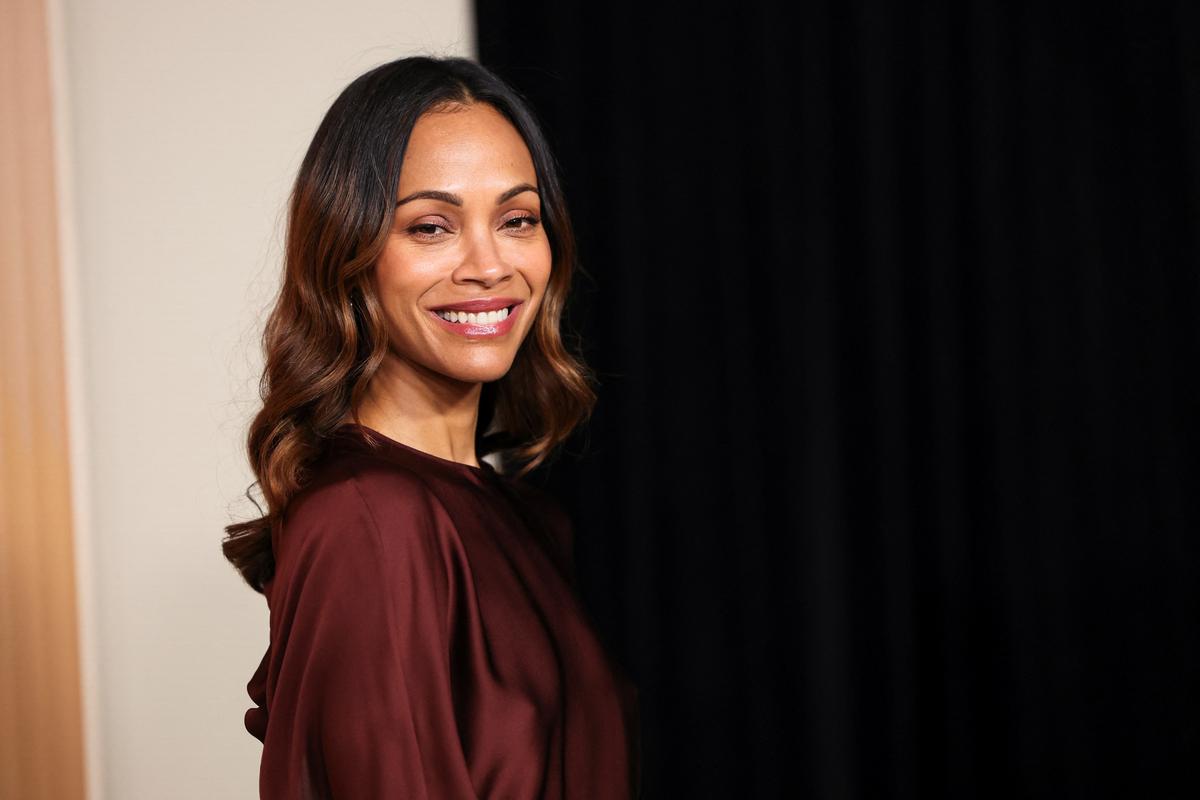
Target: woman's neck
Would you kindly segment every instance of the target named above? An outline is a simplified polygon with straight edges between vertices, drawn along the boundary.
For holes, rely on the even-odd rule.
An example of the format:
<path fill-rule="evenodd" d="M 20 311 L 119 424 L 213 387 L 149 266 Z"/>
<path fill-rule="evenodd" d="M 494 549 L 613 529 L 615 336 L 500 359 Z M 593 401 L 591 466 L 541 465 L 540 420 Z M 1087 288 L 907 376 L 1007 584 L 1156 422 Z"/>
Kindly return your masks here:
<path fill-rule="evenodd" d="M 463 383 L 389 356 L 383 367 L 372 378 L 358 411 L 358 422 L 394 440 L 439 457 L 476 467 L 480 466 L 475 454 L 475 437 L 482 383 Z M 355 421 L 350 413 L 344 421 Z"/>

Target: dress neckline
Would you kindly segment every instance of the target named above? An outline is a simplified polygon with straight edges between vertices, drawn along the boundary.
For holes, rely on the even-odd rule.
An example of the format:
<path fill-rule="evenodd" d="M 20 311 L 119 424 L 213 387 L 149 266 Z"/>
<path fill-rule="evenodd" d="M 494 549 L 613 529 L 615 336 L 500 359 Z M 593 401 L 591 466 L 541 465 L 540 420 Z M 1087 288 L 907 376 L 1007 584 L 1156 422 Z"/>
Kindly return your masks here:
<path fill-rule="evenodd" d="M 435 455 L 398 441 L 373 428 L 353 422 L 346 422 L 339 425 L 336 433 L 350 433 L 360 438 L 371 437 L 380 441 L 387 447 L 409 453 L 419 458 L 441 466 L 459 471 L 463 471 L 476 476 L 493 476 L 497 475 L 495 468 L 483 458 L 479 459 L 481 463 L 478 467 Z"/>

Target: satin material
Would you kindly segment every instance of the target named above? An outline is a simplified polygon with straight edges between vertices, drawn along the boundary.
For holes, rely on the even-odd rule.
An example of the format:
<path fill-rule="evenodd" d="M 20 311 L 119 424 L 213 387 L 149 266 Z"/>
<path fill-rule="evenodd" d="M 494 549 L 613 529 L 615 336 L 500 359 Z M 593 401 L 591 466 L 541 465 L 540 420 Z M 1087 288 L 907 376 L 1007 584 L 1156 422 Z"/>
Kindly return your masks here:
<path fill-rule="evenodd" d="M 260 782 L 261 798 L 430 798 L 574 798 L 591 800 L 637 797 L 641 785 L 637 687 L 607 655 L 574 591 L 570 519 L 546 492 L 504 476 L 484 462 L 477 468 L 426 453 L 349 423 L 339 428 L 322 457 L 311 467 L 307 487 L 293 499 L 273 540 L 277 572 L 264 591 L 270 610 L 270 644 L 247 689 L 254 706 L 245 713 L 246 729 L 263 742 Z"/>

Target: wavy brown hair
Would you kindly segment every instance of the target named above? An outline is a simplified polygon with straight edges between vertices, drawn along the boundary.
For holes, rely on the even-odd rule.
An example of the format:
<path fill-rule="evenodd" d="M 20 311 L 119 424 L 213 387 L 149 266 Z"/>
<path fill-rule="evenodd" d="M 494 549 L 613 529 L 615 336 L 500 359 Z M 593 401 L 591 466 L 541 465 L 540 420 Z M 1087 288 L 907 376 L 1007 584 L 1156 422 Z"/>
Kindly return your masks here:
<path fill-rule="evenodd" d="M 393 226 L 401 162 L 414 124 L 423 114 L 459 104 L 487 103 L 505 116 L 523 137 L 533 159 L 552 258 L 551 276 L 531 332 L 522 344 L 508 373 L 483 387 L 476 436 L 477 454 L 498 453 L 502 472 L 515 463 L 518 479 L 551 457 L 573 430 L 589 418 L 596 400 L 591 370 L 565 347 L 559 328 L 576 261 L 575 243 L 556 164 L 542 131 L 525 99 L 491 72 L 469 59 L 421 57 L 403 58 L 372 69 L 349 84 L 327 111 L 303 159 L 290 197 L 283 282 L 263 333 L 264 368 L 259 388 L 262 407 L 250 425 L 247 440 L 249 460 L 257 479 L 246 493 L 262 516 L 227 526 L 222 551 L 250 586 L 261 593 L 275 571 L 271 532 L 280 522 L 290 499 L 304 487 L 309 465 L 323 453 L 332 434 L 348 413 L 353 413 L 389 349 L 382 307 L 369 277 Z M 251 495 L 258 485 L 267 510 Z"/>

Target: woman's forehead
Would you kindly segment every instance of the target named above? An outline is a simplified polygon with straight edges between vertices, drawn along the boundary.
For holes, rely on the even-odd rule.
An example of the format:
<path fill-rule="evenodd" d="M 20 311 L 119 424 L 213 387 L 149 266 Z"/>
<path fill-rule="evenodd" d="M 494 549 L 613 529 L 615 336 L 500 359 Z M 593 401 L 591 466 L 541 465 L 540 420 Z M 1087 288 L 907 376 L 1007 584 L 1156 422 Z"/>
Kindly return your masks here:
<path fill-rule="evenodd" d="M 427 112 L 417 121 L 410 138 L 401 168 L 401 195 L 425 188 L 446 189 L 445 182 L 453 182 L 465 185 L 496 182 L 508 184 L 518 181 L 535 182 L 535 169 L 530 152 L 519 132 L 505 117 L 489 105 L 478 103 L 468 106 L 456 106 L 452 110 Z M 439 185 L 420 185 L 432 181 Z"/>

